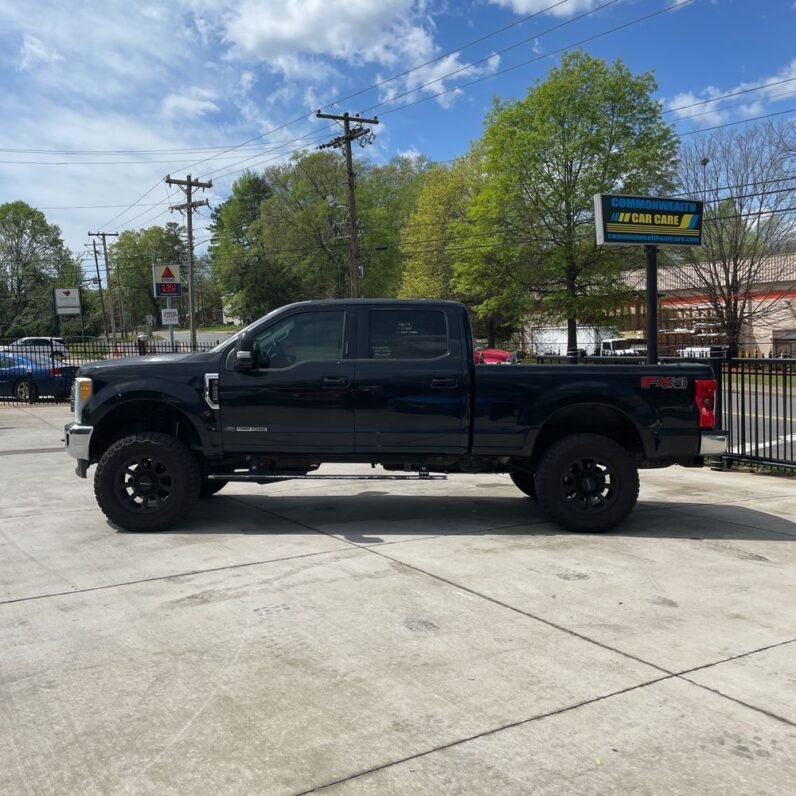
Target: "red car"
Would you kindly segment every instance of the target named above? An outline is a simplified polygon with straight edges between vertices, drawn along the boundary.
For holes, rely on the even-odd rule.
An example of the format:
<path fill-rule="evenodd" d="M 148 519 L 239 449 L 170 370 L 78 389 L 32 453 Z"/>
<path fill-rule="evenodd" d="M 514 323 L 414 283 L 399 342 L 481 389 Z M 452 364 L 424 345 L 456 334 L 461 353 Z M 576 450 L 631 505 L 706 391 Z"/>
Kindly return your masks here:
<path fill-rule="evenodd" d="M 499 349 L 474 349 L 474 364 L 518 364 L 518 359 L 516 353 L 511 352 Z"/>

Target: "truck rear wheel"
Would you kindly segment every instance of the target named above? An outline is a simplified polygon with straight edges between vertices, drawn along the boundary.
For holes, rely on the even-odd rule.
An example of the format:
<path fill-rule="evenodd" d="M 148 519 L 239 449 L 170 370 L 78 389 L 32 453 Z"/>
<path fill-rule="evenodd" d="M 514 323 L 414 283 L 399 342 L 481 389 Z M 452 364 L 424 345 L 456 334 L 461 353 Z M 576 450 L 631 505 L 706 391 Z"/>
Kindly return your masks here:
<path fill-rule="evenodd" d="M 103 512 L 110 521 L 128 531 L 161 531 L 169 528 L 185 518 L 198 497 L 200 488 L 200 468 L 198 462 L 185 445 L 174 437 L 159 433 L 139 433 L 124 438 L 111 445 L 101 458 L 95 474 L 94 487 L 96 499 Z"/>
<path fill-rule="evenodd" d="M 535 481 L 541 508 L 551 520 L 570 530 L 585 532 L 599 532 L 609 530 L 625 519 L 636 504 L 639 488 L 638 472 L 632 454 L 611 438 L 595 434 L 574 434 L 555 443 L 546 453 L 537 469 Z"/>
<path fill-rule="evenodd" d="M 538 501 L 534 474 L 521 471 L 514 471 L 510 473 L 511 479 L 517 488 L 526 495 L 535 501 Z"/>

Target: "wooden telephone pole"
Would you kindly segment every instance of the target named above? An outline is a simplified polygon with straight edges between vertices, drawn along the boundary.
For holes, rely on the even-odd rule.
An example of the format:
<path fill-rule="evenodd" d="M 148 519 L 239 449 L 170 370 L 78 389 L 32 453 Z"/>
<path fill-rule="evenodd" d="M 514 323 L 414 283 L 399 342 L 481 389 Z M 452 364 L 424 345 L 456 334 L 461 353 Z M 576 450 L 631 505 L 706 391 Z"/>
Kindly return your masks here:
<path fill-rule="evenodd" d="M 118 237 L 118 233 L 99 232 L 95 233 L 88 232 L 89 237 L 98 237 L 102 239 L 107 285 L 109 297 L 111 328 L 112 338 L 115 344 L 116 338 L 116 330 L 114 314 L 113 295 L 111 284 L 111 272 L 108 257 L 106 239 L 108 237 Z M 117 270 L 116 277 L 120 319 L 120 329 L 121 337 L 124 338 L 125 334 L 124 308 L 122 296 L 122 285 L 119 271 L 118 258 L 117 259 Z"/>
<path fill-rule="evenodd" d="M 359 245 L 355 190 L 355 177 L 351 147 L 352 141 L 359 139 L 362 146 L 372 142 L 374 136 L 371 130 L 363 125 L 368 124 L 379 124 L 378 118 L 368 119 L 356 115 L 352 116 L 347 112 L 341 115 L 325 114 L 318 110 L 315 116 L 320 119 L 330 119 L 342 123 L 344 134 L 323 145 L 318 149 L 333 148 L 340 148 L 344 149 L 348 179 L 348 208 L 350 231 L 351 294 L 353 298 L 360 298 L 360 280 L 362 273 Z M 355 126 L 351 127 L 351 121 L 355 122 Z"/>
<path fill-rule="evenodd" d="M 182 188 L 186 195 L 186 203 L 170 207 L 171 210 L 186 210 L 188 242 L 188 277 L 189 299 L 189 313 L 191 346 L 192 350 L 196 350 L 197 346 L 194 291 L 193 227 L 192 222 L 193 211 L 200 206 L 209 205 L 208 200 L 192 201 L 193 188 L 212 189 L 212 181 L 203 182 L 198 180 L 192 180 L 190 173 L 185 180 L 173 179 L 168 175 L 164 181 L 169 185 L 176 185 Z"/>

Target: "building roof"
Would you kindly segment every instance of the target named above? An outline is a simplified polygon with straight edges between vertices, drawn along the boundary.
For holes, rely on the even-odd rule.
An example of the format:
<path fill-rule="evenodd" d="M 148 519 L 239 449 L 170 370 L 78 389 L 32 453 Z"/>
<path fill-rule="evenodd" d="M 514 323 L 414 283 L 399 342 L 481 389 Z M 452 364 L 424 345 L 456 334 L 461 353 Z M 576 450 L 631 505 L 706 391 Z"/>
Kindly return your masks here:
<path fill-rule="evenodd" d="M 796 253 L 787 253 L 767 256 L 760 264 L 760 279 L 756 281 L 756 285 L 768 285 L 788 283 L 793 283 L 796 287 Z M 658 279 L 658 291 L 668 292 L 685 291 L 693 292 L 699 284 L 696 272 L 697 266 L 690 264 L 668 264 L 659 266 Z M 625 283 L 633 289 L 641 291 L 646 290 L 646 274 L 645 269 L 634 269 L 625 272 Z"/>

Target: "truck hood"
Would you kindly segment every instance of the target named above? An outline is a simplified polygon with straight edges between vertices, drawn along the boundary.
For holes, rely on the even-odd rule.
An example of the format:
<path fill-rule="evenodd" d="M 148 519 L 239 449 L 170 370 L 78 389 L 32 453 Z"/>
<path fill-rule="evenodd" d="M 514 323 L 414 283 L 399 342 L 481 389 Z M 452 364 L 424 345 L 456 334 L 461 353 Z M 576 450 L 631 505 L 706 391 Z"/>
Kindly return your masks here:
<path fill-rule="evenodd" d="M 115 359 L 103 360 L 82 365 L 77 375 L 90 377 L 99 376 L 106 378 L 113 378 L 117 375 L 122 376 L 130 372 L 141 372 L 141 368 L 150 368 L 154 370 L 170 370 L 178 366 L 182 363 L 193 362 L 199 360 L 206 360 L 206 355 L 193 353 L 172 353 L 152 355 L 138 356 Z"/>

